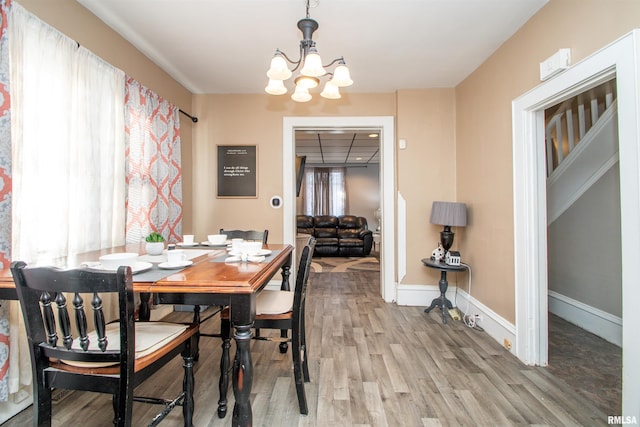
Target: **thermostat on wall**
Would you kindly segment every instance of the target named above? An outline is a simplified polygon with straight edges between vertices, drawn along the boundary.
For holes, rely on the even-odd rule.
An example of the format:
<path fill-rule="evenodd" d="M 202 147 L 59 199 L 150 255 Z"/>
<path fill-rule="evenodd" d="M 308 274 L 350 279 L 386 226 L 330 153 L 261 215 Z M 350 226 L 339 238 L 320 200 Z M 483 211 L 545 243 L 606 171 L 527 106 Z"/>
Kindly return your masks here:
<path fill-rule="evenodd" d="M 275 209 L 281 208 L 282 206 L 282 200 L 280 196 L 273 196 L 270 200 L 270 206 Z"/>

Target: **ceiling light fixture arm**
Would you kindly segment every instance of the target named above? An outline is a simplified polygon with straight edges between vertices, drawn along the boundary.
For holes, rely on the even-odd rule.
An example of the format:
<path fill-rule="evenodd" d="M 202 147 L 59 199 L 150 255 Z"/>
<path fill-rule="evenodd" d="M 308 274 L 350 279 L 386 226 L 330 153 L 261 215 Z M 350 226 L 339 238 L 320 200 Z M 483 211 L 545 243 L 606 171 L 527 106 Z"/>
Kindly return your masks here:
<path fill-rule="evenodd" d="M 337 63 L 341 64 L 339 65 L 344 65 L 345 63 L 344 57 L 340 57 L 333 60 L 333 61 L 326 65 L 323 65 L 323 67 L 330 67 Z M 331 73 L 327 73 L 327 75 L 334 75 Z"/>
<path fill-rule="evenodd" d="M 296 66 L 290 71 L 294 72 L 298 69 L 302 62 L 303 56 L 303 51 L 301 46 L 300 51 L 300 55 L 299 60 L 295 61 L 290 58 L 282 51 L 278 49 L 276 49 L 275 55 L 282 55 L 286 60 L 287 61 Z"/>

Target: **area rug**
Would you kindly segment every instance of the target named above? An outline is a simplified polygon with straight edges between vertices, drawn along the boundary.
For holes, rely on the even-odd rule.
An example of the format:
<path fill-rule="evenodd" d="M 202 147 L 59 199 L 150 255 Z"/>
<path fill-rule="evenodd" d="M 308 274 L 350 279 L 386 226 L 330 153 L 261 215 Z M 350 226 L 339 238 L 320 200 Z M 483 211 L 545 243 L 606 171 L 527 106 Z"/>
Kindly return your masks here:
<path fill-rule="evenodd" d="M 380 270 L 379 260 L 373 256 L 366 257 L 314 257 L 311 264 L 312 271 L 316 273 L 329 272 L 352 272 L 363 271 L 376 272 Z"/>

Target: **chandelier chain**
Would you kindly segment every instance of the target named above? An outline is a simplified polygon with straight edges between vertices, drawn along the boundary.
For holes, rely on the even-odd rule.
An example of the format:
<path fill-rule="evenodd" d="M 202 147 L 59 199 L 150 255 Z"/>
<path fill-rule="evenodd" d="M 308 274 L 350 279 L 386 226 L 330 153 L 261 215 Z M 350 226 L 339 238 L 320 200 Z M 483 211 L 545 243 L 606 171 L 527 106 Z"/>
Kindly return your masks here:
<path fill-rule="evenodd" d="M 310 18 L 310 14 L 309 9 L 317 7 L 319 4 L 319 0 L 314 0 L 312 3 L 310 0 L 306 0 L 306 18 Z"/>

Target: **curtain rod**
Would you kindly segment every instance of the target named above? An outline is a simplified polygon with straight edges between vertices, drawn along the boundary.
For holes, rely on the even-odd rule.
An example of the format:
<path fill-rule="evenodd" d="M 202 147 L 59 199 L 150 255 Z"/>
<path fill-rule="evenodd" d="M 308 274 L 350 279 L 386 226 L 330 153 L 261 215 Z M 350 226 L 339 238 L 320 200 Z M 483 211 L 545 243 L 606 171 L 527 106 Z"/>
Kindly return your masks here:
<path fill-rule="evenodd" d="M 179 112 L 183 114 L 189 118 L 190 118 L 193 123 L 197 123 L 198 122 L 198 118 L 191 115 L 181 109 L 179 109 Z"/>

